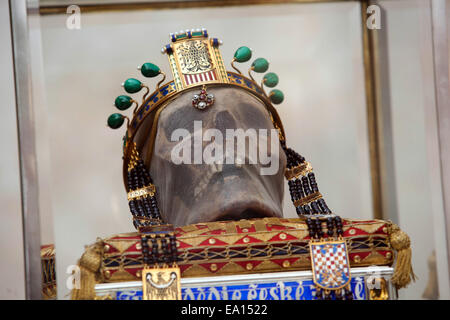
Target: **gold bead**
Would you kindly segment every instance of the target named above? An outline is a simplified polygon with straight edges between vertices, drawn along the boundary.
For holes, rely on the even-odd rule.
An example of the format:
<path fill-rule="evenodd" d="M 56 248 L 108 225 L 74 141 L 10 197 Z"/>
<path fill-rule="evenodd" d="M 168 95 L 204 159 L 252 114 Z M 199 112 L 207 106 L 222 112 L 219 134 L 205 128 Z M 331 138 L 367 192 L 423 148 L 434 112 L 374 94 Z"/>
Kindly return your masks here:
<path fill-rule="evenodd" d="M 109 270 L 106 270 L 104 274 L 106 278 L 110 278 L 111 274 Z"/>
<path fill-rule="evenodd" d="M 389 252 L 386 254 L 386 258 L 389 259 L 393 258 L 392 257 L 392 253 L 390 252 Z"/>
<path fill-rule="evenodd" d="M 213 238 L 209 239 L 209 241 L 210 244 L 215 244 L 216 242 L 217 241 Z"/>
<path fill-rule="evenodd" d="M 248 270 L 252 270 L 253 269 L 253 265 L 251 263 L 247 263 L 246 265 L 246 269 Z"/>
<path fill-rule="evenodd" d="M 136 273 L 136 277 L 141 277 L 141 271 L 138 270 Z"/>
<path fill-rule="evenodd" d="M 279 238 L 283 240 L 285 240 L 287 237 L 287 235 L 283 233 L 281 234 L 280 234 Z"/>
<path fill-rule="evenodd" d="M 354 262 L 358 263 L 362 260 L 361 259 L 359 255 L 355 255 L 353 259 L 354 261 Z"/>
<path fill-rule="evenodd" d="M 139 250 L 143 249 L 142 248 L 141 243 L 137 243 L 136 245 L 136 249 Z"/>
<path fill-rule="evenodd" d="M 104 251 L 109 251 L 110 249 L 110 247 L 107 243 L 104 247 Z"/>
<path fill-rule="evenodd" d="M 286 268 L 290 267 L 290 262 L 288 260 L 284 260 L 286 261 L 283 261 L 282 265 L 285 269 Z"/>
<path fill-rule="evenodd" d="M 178 241 L 176 241 L 176 246 L 177 248 L 180 247 L 180 242 Z"/>
<path fill-rule="evenodd" d="M 382 231 L 385 233 L 389 232 L 388 231 L 387 227 L 383 227 Z"/>
<path fill-rule="evenodd" d="M 211 263 L 210 270 L 212 271 L 216 271 L 217 269 L 217 265 L 213 263 L 212 265 Z"/>

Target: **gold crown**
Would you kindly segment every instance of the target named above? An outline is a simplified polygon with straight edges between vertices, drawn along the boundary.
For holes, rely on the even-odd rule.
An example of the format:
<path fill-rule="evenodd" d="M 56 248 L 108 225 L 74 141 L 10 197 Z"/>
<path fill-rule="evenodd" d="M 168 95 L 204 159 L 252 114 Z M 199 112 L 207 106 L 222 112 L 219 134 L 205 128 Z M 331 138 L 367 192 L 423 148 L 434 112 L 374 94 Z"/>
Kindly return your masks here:
<path fill-rule="evenodd" d="M 281 120 L 273 105 L 283 102 L 284 96 L 280 90 L 274 89 L 267 95 L 263 86 L 274 88 L 278 83 L 278 76 L 272 72 L 266 73 L 259 85 L 253 77 L 251 72 L 264 73 L 268 70 L 269 62 L 263 58 L 255 59 L 248 70 L 249 77 L 245 77 L 242 72 L 233 64 L 246 62 L 251 59 L 252 51 L 248 47 L 244 46 L 237 49 L 231 62 L 231 66 L 237 72 L 231 72 L 226 70 L 219 48 L 222 43 L 218 38 L 209 38 L 207 29 L 195 29 L 170 34 L 171 43 L 162 48 L 162 53 L 167 54 L 173 77 L 172 81 L 162 84 L 167 76 L 159 67 L 152 63 L 144 63 L 139 69 L 143 76 L 151 78 L 161 75 L 162 79 L 157 83 L 156 90 L 150 94 L 149 87 L 137 79 L 129 78 L 122 85 L 127 93 L 138 93 L 142 88 L 146 90 L 141 104 L 129 96 L 121 95 L 116 98 L 114 105 L 120 110 L 126 110 L 135 104 L 132 118 L 116 113 L 110 115 L 107 122 L 109 127 L 117 130 L 127 119 L 127 130 L 124 137 L 124 181 L 130 162 L 133 162 L 134 138 L 144 120 L 150 116 L 154 119 L 150 136 L 151 141 L 155 140 L 157 123 L 161 109 L 182 92 L 191 88 L 220 85 L 240 87 L 260 99 L 268 110 L 272 121 L 279 134 L 280 140 L 284 142 L 285 138 L 284 131 Z"/>

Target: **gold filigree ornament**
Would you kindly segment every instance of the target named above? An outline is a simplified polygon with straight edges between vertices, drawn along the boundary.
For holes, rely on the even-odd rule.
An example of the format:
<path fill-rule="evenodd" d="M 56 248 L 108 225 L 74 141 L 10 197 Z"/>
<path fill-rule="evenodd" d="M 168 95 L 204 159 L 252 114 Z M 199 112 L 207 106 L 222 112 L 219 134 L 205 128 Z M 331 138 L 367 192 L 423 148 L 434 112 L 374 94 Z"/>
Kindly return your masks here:
<path fill-rule="evenodd" d="M 147 195 L 153 197 L 155 193 L 156 189 L 154 185 L 152 184 L 149 185 L 138 189 L 130 191 L 127 196 L 128 200 L 128 201 L 142 197 Z"/>

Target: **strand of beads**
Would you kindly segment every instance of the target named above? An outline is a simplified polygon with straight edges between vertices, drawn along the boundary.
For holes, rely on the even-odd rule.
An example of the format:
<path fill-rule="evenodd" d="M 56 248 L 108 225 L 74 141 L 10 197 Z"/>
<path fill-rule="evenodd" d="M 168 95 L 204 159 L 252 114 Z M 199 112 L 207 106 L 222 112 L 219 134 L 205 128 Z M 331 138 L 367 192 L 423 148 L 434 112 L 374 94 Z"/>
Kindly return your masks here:
<path fill-rule="evenodd" d="M 170 241 L 170 245 L 172 257 L 171 262 L 175 264 L 177 261 L 178 257 L 176 241 L 176 238 L 174 234 L 171 234 L 169 237 Z"/>
<path fill-rule="evenodd" d="M 141 244 L 143 260 L 142 261 L 145 266 L 155 266 L 159 264 L 167 265 L 172 264 L 176 264 L 178 259 L 178 255 L 176 243 L 176 238 L 173 232 L 168 234 L 163 234 L 159 235 L 155 234 L 147 234 L 141 235 Z"/>
<path fill-rule="evenodd" d="M 330 214 L 331 212 L 319 191 L 314 172 L 303 156 L 299 154 L 292 149 L 287 147 L 284 141 L 282 141 L 281 145 L 287 157 L 287 175 L 289 190 L 291 195 L 291 199 L 296 209 L 296 211 L 299 216 L 315 214 Z"/>
<path fill-rule="evenodd" d="M 158 206 L 156 196 L 156 188 L 154 188 L 152 180 L 143 162 L 140 158 L 136 148 L 134 148 L 132 154 L 129 164 L 129 167 L 127 173 L 127 189 L 129 193 L 138 190 L 145 188 L 153 189 L 153 193 L 144 193 L 142 196 L 134 197 L 129 198 L 129 207 L 133 217 L 133 223 L 136 229 L 144 226 L 160 224 L 162 220 Z"/>

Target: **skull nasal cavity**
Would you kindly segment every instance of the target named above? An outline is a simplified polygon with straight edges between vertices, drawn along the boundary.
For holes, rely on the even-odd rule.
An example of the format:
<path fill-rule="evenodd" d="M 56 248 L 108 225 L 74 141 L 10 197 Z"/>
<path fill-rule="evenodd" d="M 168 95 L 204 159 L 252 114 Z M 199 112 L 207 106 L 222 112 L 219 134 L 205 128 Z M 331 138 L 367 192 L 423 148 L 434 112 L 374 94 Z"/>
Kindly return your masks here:
<path fill-rule="evenodd" d="M 228 111 L 222 111 L 218 113 L 217 112 L 215 119 L 215 125 L 216 129 L 223 131 L 225 131 L 225 129 L 236 129 L 236 121 Z"/>

